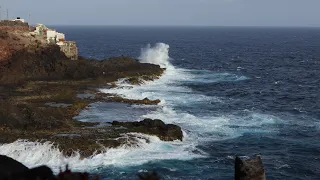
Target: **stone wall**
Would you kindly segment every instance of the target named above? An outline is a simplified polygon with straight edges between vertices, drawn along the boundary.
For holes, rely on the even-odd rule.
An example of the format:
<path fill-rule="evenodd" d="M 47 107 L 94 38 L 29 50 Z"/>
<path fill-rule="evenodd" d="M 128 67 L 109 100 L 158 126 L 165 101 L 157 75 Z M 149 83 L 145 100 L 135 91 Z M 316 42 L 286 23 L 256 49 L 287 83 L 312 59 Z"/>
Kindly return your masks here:
<path fill-rule="evenodd" d="M 72 60 L 78 60 L 78 50 L 76 44 L 76 42 L 72 41 L 65 41 L 62 46 L 61 44 L 60 47 L 61 51 L 65 53 L 66 56 Z"/>

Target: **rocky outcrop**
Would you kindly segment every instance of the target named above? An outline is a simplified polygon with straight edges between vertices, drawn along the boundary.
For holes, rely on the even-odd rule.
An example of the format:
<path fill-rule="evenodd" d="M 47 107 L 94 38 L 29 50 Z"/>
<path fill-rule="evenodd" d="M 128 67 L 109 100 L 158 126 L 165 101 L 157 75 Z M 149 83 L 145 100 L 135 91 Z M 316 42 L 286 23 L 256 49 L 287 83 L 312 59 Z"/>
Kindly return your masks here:
<path fill-rule="evenodd" d="M 28 24 L 27 26 L 3 26 L 3 21 L 0 21 L 1 25 L 0 23 L 0 65 L 7 64 L 8 64 L 8 58 L 12 56 L 14 53 L 19 51 L 23 49 L 32 51 L 37 48 L 41 47 L 45 47 L 47 44 L 45 39 L 35 36 L 30 35 Z M 20 23 L 18 22 L 11 22 L 14 23 Z"/>
<path fill-rule="evenodd" d="M 11 158 L 6 156 L 0 155 L 0 179 L 4 179 L 8 176 L 15 173 L 20 173 L 24 172 L 28 170 L 28 168 L 21 163 Z"/>
<path fill-rule="evenodd" d="M 46 166 L 42 166 L 31 169 L 29 169 L 25 166 L 19 162 L 9 157 L 0 155 L 0 179 L 9 180 L 22 180 L 20 179 L 29 180 L 37 179 L 40 180 L 45 180 L 49 179 L 56 180 L 88 180 L 89 177 L 94 178 L 87 173 L 75 172 L 71 172 L 67 166 L 64 172 L 60 171 L 60 173 L 56 176 L 54 176 L 52 170 Z M 257 158 L 249 159 L 244 161 L 237 157 L 235 159 L 235 180 L 265 180 L 265 173 L 260 156 L 255 157 Z M 157 180 L 162 178 L 154 171 L 150 173 L 142 173 L 138 174 L 138 178 L 142 180 L 150 180 L 148 179 Z M 161 122 L 157 122 L 153 122 L 158 125 L 162 124 Z M 150 122 L 144 121 L 147 125 L 150 125 Z M 97 176 L 93 179 L 99 179 Z"/>
<path fill-rule="evenodd" d="M 117 96 L 110 96 L 112 97 L 107 97 L 105 100 L 109 102 L 118 102 L 131 104 L 135 104 L 152 105 L 156 105 L 160 103 L 162 101 L 158 99 L 154 100 L 151 100 L 147 98 L 145 98 L 141 100 L 132 99 L 128 99 Z"/>
<path fill-rule="evenodd" d="M 24 49 L 18 50 L 11 54 L 7 61 L 8 63 L 0 65 L 0 83 L 18 83 L 19 81 L 28 80 L 52 79 L 56 78 L 63 77 L 64 73 L 65 66 L 63 62 L 67 59 L 57 46 L 49 46 L 45 47 L 30 49 Z"/>
<path fill-rule="evenodd" d="M 30 169 L 25 166 L 21 163 L 9 157 L 0 155 L 0 179 L 3 180 L 88 180 L 89 178 L 89 174 L 87 173 L 75 172 L 71 172 L 67 167 L 65 171 L 64 172 L 60 172 L 57 176 L 54 175 L 52 170 L 48 167 L 46 166 L 42 166 Z"/>
<path fill-rule="evenodd" d="M 46 166 L 42 166 L 30 169 L 25 166 L 19 162 L 13 159 L 6 156 L 0 156 L 0 179 L 3 180 L 99 180 L 99 177 L 96 175 L 90 174 L 86 172 L 72 172 L 67 165 L 65 171 L 60 171 L 58 175 L 54 175 L 52 170 Z M 159 175 L 154 171 L 150 173 L 144 172 L 137 174 L 137 178 L 141 180 L 157 180 L 161 179 Z"/>
<path fill-rule="evenodd" d="M 83 157 L 88 157 L 94 152 L 102 149 L 101 145 L 108 148 L 117 147 L 127 142 L 121 135 L 136 132 L 159 136 L 160 139 L 168 141 L 177 140 L 182 140 L 182 132 L 179 126 L 171 125 L 165 125 L 161 120 L 146 120 L 139 123 L 127 123 L 122 125 L 118 125 L 103 127 L 95 127 L 100 123 L 88 123 L 75 120 L 74 117 L 90 103 L 102 100 L 97 98 L 89 99 L 81 99 L 78 95 L 115 81 L 121 78 L 133 78 L 154 79 L 160 76 L 164 70 L 157 65 L 144 63 L 140 63 L 135 59 L 123 56 L 101 60 L 86 59 L 81 57 L 76 61 L 69 60 L 57 45 L 49 45 L 26 32 L 6 32 L 0 30 L 0 52 L 5 55 L 0 57 L 0 144 L 11 143 L 19 139 L 23 139 L 31 141 L 45 140 L 53 142 L 61 150 L 67 155 L 71 155 L 74 151 L 79 150 Z M 146 98 L 141 100 L 119 99 L 113 99 L 118 102 L 119 101 L 136 104 L 158 104 L 161 100 L 150 100 Z M 50 106 L 53 104 L 66 104 L 66 106 Z M 124 129 L 118 126 L 126 126 Z"/>
<path fill-rule="evenodd" d="M 136 77 L 132 77 L 128 78 L 123 82 L 125 82 L 132 85 L 141 85 L 145 83 L 147 81 L 151 81 L 158 78 L 160 76 L 140 76 Z"/>
<path fill-rule="evenodd" d="M 5 129 L 0 129 L 1 134 L 0 139 L 0 143 L 10 143 L 20 139 L 26 139 L 30 141 L 39 141 L 39 140 L 52 142 L 62 151 L 65 156 L 70 156 L 75 152 L 79 152 L 82 157 L 88 157 L 96 153 L 104 152 L 106 148 L 116 148 L 125 144 L 128 146 L 136 147 L 140 145 L 136 138 L 142 138 L 134 133 L 141 133 L 156 136 L 165 141 L 182 140 L 183 136 L 181 129 L 179 126 L 164 123 L 160 120 L 145 119 L 145 120 L 138 122 L 113 122 L 112 126 L 96 123 L 85 123 L 77 121 L 72 122 L 68 121 L 66 123 L 71 127 L 66 127 L 59 129 L 44 129 L 40 130 L 36 128 L 32 131 L 32 129 L 28 130 L 12 129 L 9 128 Z M 145 138 L 147 143 L 149 138 Z"/>
<path fill-rule="evenodd" d="M 34 36 L 28 31 L 8 31 L 0 29 L 0 84 L 6 83 L 7 84 L 15 83 L 26 80 L 53 80 L 70 79 L 75 80 L 92 78 L 90 79 L 105 79 L 109 82 L 114 81 L 120 78 L 136 77 L 138 78 L 143 76 L 147 78 L 153 78 L 161 75 L 163 71 L 159 66 L 151 64 L 144 64 L 135 59 L 123 56 L 114 58 L 110 58 L 102 60 L 91 60 L 80 57 L 78 61 L 70 61 L 60 49 L 61 48 L 57 45 L 48 44 L 42 37 Z"/>
<path fill-rule="evenodd" d="M 235 180 L 264 180 L 266 179 L 265 174 L 265 170 L 264 170 L 262 161 L 260 156 L 258 156 L 255 158 L 250 159 L 246 160 L 242 160 L 237 156 L 235 159 Z"/>
<path fill-rule="evenodd" d="M 163 71 L 158 65 L 146 64 L 139 63 L 137 60 L 127 57 L 123 57 L 101 60 L 103 61 L 93 60 L 88 60 L 81 58 L 77 61 L 71 61 L 62 53 L 57 45 L 50 45 L 50 46 L 32 49 L 24 49 L 16 51 L 5 61 L 5 63 L 0 64 L 0 83 L 15 83 L 24 80 L 50 80 L 73 79 L 75 80 L 92 78 L 99 79 L 103 78 L 109 81 L 114 81 L 120 78 L 143 75 L 148 76 L 160 76 Z"/>
<path fill-rule="evenodd" d="M 116 121 L 112 122 L 113 127 L 114 126 L 121 126 L 126 127 L 132 129 L 133 132 L 138 132 L 151 135 L 155 135 L 159 137 L 161 140 L 166 141 L 171 141 L 178 140 L 182 141 L 183 137 L 183 134 L 181 129 L 179 126 L 171 124 L 167 124 L 167 126 L 163 121 L 159 120 L 145 119 L 143 121 L 137 122 L 120 122 Z"/>

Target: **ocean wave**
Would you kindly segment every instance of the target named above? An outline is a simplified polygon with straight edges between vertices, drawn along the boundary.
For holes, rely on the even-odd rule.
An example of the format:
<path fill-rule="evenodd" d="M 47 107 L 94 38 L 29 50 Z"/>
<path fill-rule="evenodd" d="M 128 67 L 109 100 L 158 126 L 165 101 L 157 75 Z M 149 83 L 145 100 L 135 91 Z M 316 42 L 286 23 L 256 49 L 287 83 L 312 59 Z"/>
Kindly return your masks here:
<path fill-rule="evenodd" d="M 0 151 L 2 155 L 8 156 L 22 163 L 31 168 L 41 165 L 46 165 L 52 168 L 56 172 L 58 172 L 60 168 L 68 164 L 71 169 L 76 170 L 92 170 L 102 166 L 131 166 L 140 165 L 151 161 L 172 159 L 185 160 L 196 158 L 201 158 L 206 156 L 205 153 L 199 153 L 200 151 L 196 149 L 196 144 L 177 141 L 171 142 L 167 142 L 161 141 L 158 137 L 135 133 L 129 133 L 130 137 L 135 137 L 138 142 L 138 146 L 131 147 L 133 146 L 124 145 L 118 148 L 105 149 L 105 153 L 97 154 L 87 158 L 81 158 L 79 153 L 75 152 L 72 156 L 68 157 L 64 156 L 63 153 L 50 142 L 32 142 L 19 140 L 9 144 L 4 144 L 0 145 Z"/>
<path fill-rule="evenodd" d="M 218 73 L 208 70 L 197 70 L 177 68 L 171 65 L 169 54 L 169 47 L 162 44 L 158 44 L 154 47 L 149 46 L 145 51 L 149 51 L 153 55 L 157 55 L 157 60 L 151 62 L 157 64 L 166 64 L 166 70 L 160 78 L 154 81 L 150 81 L 146 82 L 142 85 L 133 85 L 127 84 L 125 80 L 118 80 L 116 88 L 106 89 L 100 89 L 101 92 L 106 93 L 116 94 L 126 98 L 135 99 L 142 99 L 146 97 L 150 99 L 160 99 L 161 102 L 157 108 L 152 110 L 141 116 L 143 118 L 161 119 L 166 123 L 171 123 L 180 125 L 195 142 L 221 140 L 238 137 L 247 132 L 272 132 L 273 130 L 267 130 L 263 127 L 282 121 L 274 116 L 252 112 L 248 112 L 244 115 L 220 114 L 208 114 L 204 115 L 200 113 L 196 113 L 194 107 L 198 107 L 198 109 L 209 106 L 216 103 L 224 103 L 223 99 L 218 97 L 205 95 L 194 91 L 186 85 L 190 83 L 196 83 L 200 84 L 222 82 L 233 82 L 246 80 L 250 78 L 245 76 L 228 73 Z M 144 62 L 148 62 L 146 59 Z"/>

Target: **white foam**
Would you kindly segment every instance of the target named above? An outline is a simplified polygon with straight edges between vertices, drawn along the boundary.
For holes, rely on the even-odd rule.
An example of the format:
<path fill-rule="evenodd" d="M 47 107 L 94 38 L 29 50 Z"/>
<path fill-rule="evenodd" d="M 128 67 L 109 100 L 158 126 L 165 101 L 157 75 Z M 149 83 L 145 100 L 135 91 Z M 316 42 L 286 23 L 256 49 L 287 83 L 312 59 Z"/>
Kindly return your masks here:
<path fill-rule="evenodd" d="M 167 103 L 172 105 L 196 103 L 207 102 L 222 102 L 220 98 L 205 95 L 194 92 L 192 89 L 185 87 L 179 85 L 180 83 L 188 81 L 196 81 L 197 77 L 191 74 L 186 70 L 182 69 L 178 69 L 170 66 L 158 80 L 147 82 L 143 85 L 134 85 L 126 84 L 124 80 L 120 80 L 116 83 L 119 88 L 107 89 L 100 89 L 101 92 L 106 93 L 117 94 L 123 97 L 133 99 L 142 99 L 146 97 L 150 99 L 161 99 L 162 104 Z"/>
<path fill-rule="evenodd" d="M 172 108 L 167 106 L 163 106 L 157 110 L 143 116 L 141 117 L 146 118 L 160 119 L 167 123 L 171 123 L 176 124 L 180 126 L 187 131 L 190 138 L 196 141 L 201 144 L 201 142 L 210 141 L 219 141 L 234 138 L 241 136 L 244 132 L 264 132 L 268 133 L 273 132 L 278 130 L 274 129 L 266 129 L 265 127 L 270 125 L 283 123 L 284 121 L 274 116 L 252 112 L 247 112 L 246 115 L 240 116 L 230 114 L 226 115 L 219 114 L 208 116 L 198 116 L 185 112 L 178 112 Z"/>
<path fill-rule="evenodd" d="M 249 78 L 245 76 L 227 73 L 223 73 L 215 72 L 208 70 L 184 70 L 185 72 L 190 74 L 188 78 L 185 82 L 188 83 L 188 82 L 207 83 L 228 82 L 234 82 L 248 80 Z"/>
<path fill-rule="evenodd" d="M 198 150 L 196 154 L 196 144 L 187 141 L 183 142 L 178 141 L 172 142 L 163 142 L 158 137 L 145 135 L 137 133 L 129 133 L 130 137 L 134 136 L 139 143 L 139 146 L 132 147 L 125 145 L 119 148 L 111 149 L 106 149 L 104 153 L 95 155 L 88 158 L 81 159 L 78 153 L 76 153 L 71 157 L 65 157 L 62 152 L 57 149 L 49 142 L 44 143 L 23 141 L 20 140 L 13 143 L 0 145 L 0 151 L 2 155 L 6 155 L 21 162 L 30 168 L 42 165 L 47 165 L 52 168 L 57 172 L 60 167 L 64 167 L 67 163 L 72 170 L 85 170 L 97 168 L 101 166 L 128 166 L 144 164 L 150 161 L 171 159 L 186 160 L 204 157 L 205 154 L 199 154 Z M 128 135 L 124 135 L 124 137 Z"/>

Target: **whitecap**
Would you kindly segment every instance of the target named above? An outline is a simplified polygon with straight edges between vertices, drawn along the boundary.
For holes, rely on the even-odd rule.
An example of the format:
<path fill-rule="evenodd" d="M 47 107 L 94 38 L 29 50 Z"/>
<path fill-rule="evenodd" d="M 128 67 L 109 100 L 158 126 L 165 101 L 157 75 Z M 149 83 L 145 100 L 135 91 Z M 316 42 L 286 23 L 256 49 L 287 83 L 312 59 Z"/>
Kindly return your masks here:
<path fill-rule="evenodd" d="M 132 166 L 144 164 L 150 161 L 174 159 L 183 160 L 189 160 L 195 158 L 201 158 L 206 156 L 206 153 L 200 154 L 198 153 L 202 151 L 197 151 L 195 143 L 191 142 L 186 143 L 181 141 L 167 142 L 161 141 L 158 137 L 135 133 L 129 133 L 130 137 L 135 136 L 139 146 L 133 146 L 124 145 L 118 148 L 105 149 L 104 153 L 94 155 L 90 157 L 81 159 L 79 153 L 75 153 L 70 157 L 64 156 L 62 152 L 51 143 L 47 142 L 42 143 L 19 140 L 9 144 L 4 144 L 0 145 L 0 151 L 2 155 L 8 156 L 24 164 L 30 168 L 42 165 L 46 165 L 52 168 L 56 172 L 58 172 L 59 168 L 68 164 L 71 169 L 76 170 L 86 170 L 95 169 L 102 166 Z"/>

